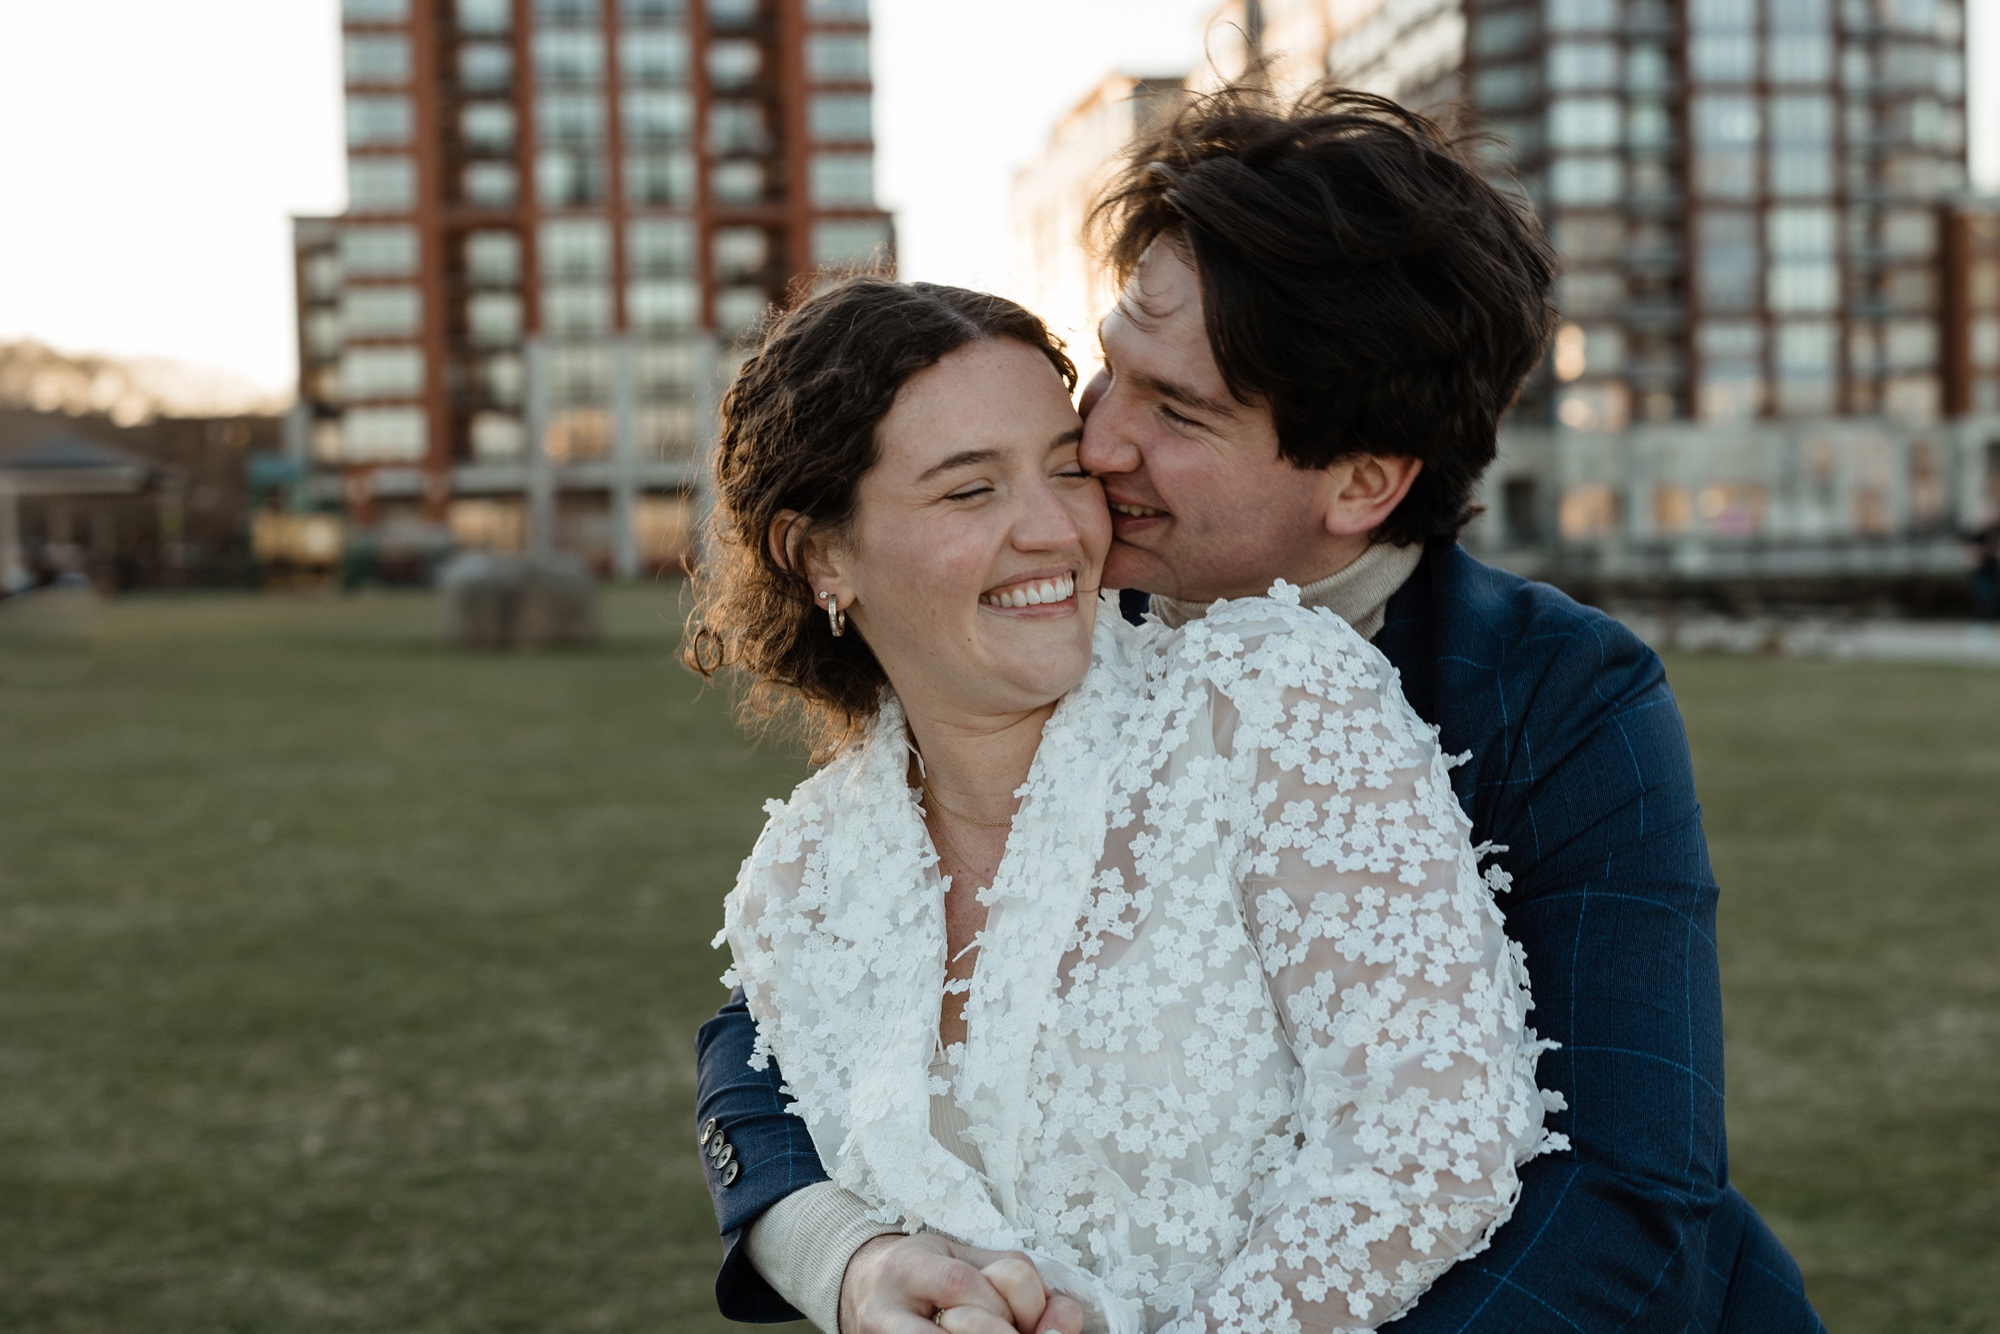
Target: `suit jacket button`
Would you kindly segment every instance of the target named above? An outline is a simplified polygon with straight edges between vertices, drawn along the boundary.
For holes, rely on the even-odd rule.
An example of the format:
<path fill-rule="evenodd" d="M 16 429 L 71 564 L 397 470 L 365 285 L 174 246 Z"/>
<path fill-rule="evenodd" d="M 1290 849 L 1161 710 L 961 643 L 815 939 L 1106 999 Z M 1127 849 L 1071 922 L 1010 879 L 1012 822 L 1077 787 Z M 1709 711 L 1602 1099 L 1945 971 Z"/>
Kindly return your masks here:
<path fill-rule="evenodd" d="M 714 1139 L 710 1141 L 706 1151 L 711 1161 L 719 1165 L 722 1160 L 722 1155 L 726 1149 L 730 1147 L 726 1137 L 718 1133 Z"/>
<path fill-rule="evenodd" d="M 721 1184 L 725 1189 L 733 1185 L 740 1173 L 740 1165 L 732 1160 L 724 1168 L 721 1174 Z"/>
<path fill-rule="evenodd" d="M 719 1127 L 719 1119 L 712 1117 L 701 1127 L 698 1137 L 698 1145 L 704 1146 L 708 1145 L 711 1139 L 716 1133 Z"/>
<path fill-rule="evenodd" d="M 719 1169 L 723 1169 L 734 1162 L 735 1152 L 733 1145 L 723 1142 L 720 1153 L 713 1155 L 713 1163 Z"/>

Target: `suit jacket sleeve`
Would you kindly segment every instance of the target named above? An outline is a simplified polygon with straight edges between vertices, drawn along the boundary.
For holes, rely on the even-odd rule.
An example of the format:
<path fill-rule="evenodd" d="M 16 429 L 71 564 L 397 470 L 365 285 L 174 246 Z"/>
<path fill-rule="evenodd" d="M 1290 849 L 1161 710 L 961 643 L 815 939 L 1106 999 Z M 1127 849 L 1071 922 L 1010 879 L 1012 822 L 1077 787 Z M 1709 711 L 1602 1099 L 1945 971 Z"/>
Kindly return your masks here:
<path fill-rule="evenodd" d="M 697 1040 L 696 1135 L 713 1120 L 710 1142 L 718 1135 L 732 1148 L 736 1175 L 725 1186 L 726 1164 L 719 1168 L 712 1153 L 698 1149 L 726 1251 L 716 1284 L 717 1304 L 725 1318 L 748 1322 L 774 1322 L 802 1319 L 802 1315 L 767 1284 L 750 1262 L 746 1240 L 750 1225 L 770 1206 L 791 1193 L 828 1178 L 803 1120 L 790 1112 L 775 1057 L 762 1071 L 749 1067 L 756 1028 L 739 987 L 719 1012 L 701 1028 Z"/>
<path fill-rule="evenodd" d="M 1683 725 L 1658 658 L 1622 626 L 1541 586 L 1527 585 L 1455 553 L 1455 564 L 1429 572 L 1453 587 L 1431 589 L 1434 608 L 1459 601 L 1429 627 L 1428 687 L 1446 751 L 1472 751 L 1455 784 L 1481 838 L 1506 848 L 1495 856 L 1515 882 L 1501 903 L 1509 932 L 1526 950 L 1537 1032 L 1562 1046 L 1541 1058 L 1540 1081 L 1569 1104 L 1548 1121 L 1573 1147 L 1527 1164 L 1518 1209 L 1486 1253 L 1449 1271 L 1398 1327 L 1411 1333 L 1538 1329 L 1645 1330 L 1818 1328 L 1791 1260 L 1728 1182 L 1723 1110 L 1723 1037 L 1715 928 L 1717 887 L 1710 867 Z M 1480 578 L 1495 577 L 1483 606 Z"/>

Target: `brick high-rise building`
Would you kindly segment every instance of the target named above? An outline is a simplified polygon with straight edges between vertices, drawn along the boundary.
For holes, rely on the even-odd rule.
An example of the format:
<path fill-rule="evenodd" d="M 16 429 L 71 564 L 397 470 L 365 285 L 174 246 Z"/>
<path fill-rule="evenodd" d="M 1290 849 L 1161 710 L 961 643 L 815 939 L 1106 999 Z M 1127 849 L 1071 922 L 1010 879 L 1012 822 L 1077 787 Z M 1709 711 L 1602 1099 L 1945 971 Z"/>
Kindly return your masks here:
<path fill-rule="evenodd" d="M 574 551 L 629 574 L 684 541 L 687 493 L 716 387 L 718 350 L 753 327 L 799 276 L 820 268 L 891 265 L 891 223 L 874 204 L 867 0 L 343 0 L 349 204 L 341 218 L 298 220 L 302 412 L 316 463 L 341 474 L 340 492 L 361 523 L 435 532 L 446 522 L 461 542 L 508 547 L 534 542 Z"/>

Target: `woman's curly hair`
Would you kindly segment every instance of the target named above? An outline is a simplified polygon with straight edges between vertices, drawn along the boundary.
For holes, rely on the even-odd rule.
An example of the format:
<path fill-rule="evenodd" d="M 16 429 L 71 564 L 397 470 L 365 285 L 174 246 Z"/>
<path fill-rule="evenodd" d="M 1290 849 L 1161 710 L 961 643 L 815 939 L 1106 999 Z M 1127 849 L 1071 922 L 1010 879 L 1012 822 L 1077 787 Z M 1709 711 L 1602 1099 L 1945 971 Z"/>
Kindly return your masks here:
<path fill-rule="evenodd" d="M 887 678 L 859 632 L 834 637 L 809 581 L 772 552 L 772 526 L 788 511 L 804 519 L 815 537 L 839 541 L 855 518 L 861 481 L 879 459 L 877 431 L 907 380 L 961 347 L 987 339 L 1010 338 L 1044 354 L 1073 391 L 1077 371 L 1040 318 L 1003 297 L 946 286 L 858 276 L 835 283 L 774 321 L 724 396 L 713 468 L 714 505 L 694 580 L 695 602 L 684 641 L 683 661 L 706 679 L 729 667 L 748 678 L 739 713 L 748 725 L 793 715 L 818 761 L 832 755 L 874 716 Z"/>

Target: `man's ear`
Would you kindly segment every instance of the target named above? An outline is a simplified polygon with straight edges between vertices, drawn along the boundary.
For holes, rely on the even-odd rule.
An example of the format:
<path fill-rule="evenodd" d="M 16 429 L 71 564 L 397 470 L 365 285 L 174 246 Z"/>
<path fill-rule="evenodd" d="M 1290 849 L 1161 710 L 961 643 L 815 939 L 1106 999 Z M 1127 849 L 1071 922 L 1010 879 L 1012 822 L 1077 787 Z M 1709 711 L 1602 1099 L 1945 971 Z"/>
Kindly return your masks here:
<path fill-rule="evenodd" d="M 1395 455 L 1360 455 L 1336 462 L 1329 470 L 1329 498 L 1325 521 L 1328 533 L 1340 537 L 1365 536 L 1379 527 L 1402 502 L 1422 470 L 1422 462 L 1414 457 Z"/>

